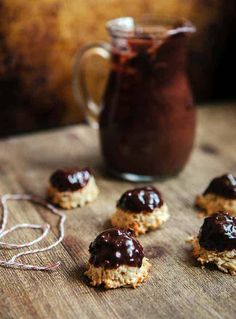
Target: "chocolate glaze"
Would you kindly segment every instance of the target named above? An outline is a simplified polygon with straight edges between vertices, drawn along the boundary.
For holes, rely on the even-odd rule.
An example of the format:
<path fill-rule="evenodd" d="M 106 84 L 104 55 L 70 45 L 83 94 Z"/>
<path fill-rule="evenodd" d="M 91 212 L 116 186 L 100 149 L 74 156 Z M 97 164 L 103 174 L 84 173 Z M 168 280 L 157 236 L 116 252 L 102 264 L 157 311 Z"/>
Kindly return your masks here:
<path fill-rule="evenodd" d="M 88 182 L 91 176 L 91 171 L 87 168 L 81 170 L 77 169 L 61 169 L 57 170 L 51 175 L 50 180 L 51 185 L 57 189 L 57 190 L 62 192 L 65 191 L 75 191 L 80 189 L 84 187 Z"/>
<path fill-rule="evenodd" d="M 204 222 L 202 226 L 198 237 L 199 241 L 201 247 L 203 247 L 208 250 L 215 250 L 220 251 L 236 249 L 236 217 L 230 216 L 228 212 L 224 211 L 219 211 L 209 217 L 205 218 Z"/>
<path fill-rule="evenodd" d="M 89 251 L 91 255 L 89 262 L 96 267 L 103 267 L 106 269 L 115 269 L 122 265 L 125 265 L 135 267 L 141 267 L 143 258 L 144 256 L 142 247 L 138 241 L 133 237 L 133 230 L 127 230 L 112 228 L 103 232 L 91 243 L 89 247 Z"/>
<path fill-rule="evenodd" d="M 186 163 L 192 149 L 195 131 L 195 120 L 196 116 L 191 91 L 186 72 L 186 50 L 188 34 L 180 33 L 162 39 L 158 41 L 149 36 L 141 37 L 137 34 L 134 38 L 126 39 L 113 39 L 112 56 L 112 66 L 103 100 L 103 105 L 100 117 L 100 137 L 103 155 L 107 166 L 111 171 L 156 176 L 168 175 L 178 173 Z"/>
<path fill-rule="evenodd" d="M 163 201 L 160 193 L 156 188 L 148 186 L 149 187 L 134 188 L 136 189 L 129 190 L 124 193 L 121 197 L 117 203 L 117 207 L 127 211 L 130 211 L 138 213 L 143 212 L 152 212 L 155 208 L 160 207 L 163 205 Z"/>
<path fill-rule="evenodd" d="M 204 195 L 212 193 L 217 195 L 222 196 L 226 198 L 232 199 L 236 199 L 236 177 L 235 177 L 231 174 L 226 174 L 219 177 L 214 178 L 210 183 L 206 190 L 205 189 Z"/>

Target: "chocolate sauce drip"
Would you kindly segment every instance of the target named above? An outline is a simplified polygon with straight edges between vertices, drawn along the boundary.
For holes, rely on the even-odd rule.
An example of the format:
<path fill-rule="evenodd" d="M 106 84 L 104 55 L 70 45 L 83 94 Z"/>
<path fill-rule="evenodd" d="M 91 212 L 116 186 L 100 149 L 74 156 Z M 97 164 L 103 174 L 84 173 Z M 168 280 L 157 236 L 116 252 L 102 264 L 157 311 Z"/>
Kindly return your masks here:
<path fill-rule="evenodd" d="M 75 191 L 80 189 L 84 187 L 88 182 L 91 176 L 91 173 L 89 169 L 86 168 L 81 170 L 77 169 L 61 169 L 57 170 L 51 175 L 50 180 L 51 185 L 57 189 L 57 190 L 62 192 L 67 191 Z"/>
<path fill-rule="evenodd" d="M 219 211 L 209 217 L 205 218 L 204 222 L 200 230 L 199 237 L 198 235 L 200 246 L 208 250 L 215 250 L 220 251 L 236 249 L 236 217 L 230 216 L 228 212 L 224 211 Z"/>
<path fill-rule="evenodd" d="M 122 265 L 125 265 L 135 267 L 141 267 L 143 258 L 144 256 L 142 247 L 138 241 L 133 237 L 133 230 L 126 230 L 113 228 L 105 231 L 98 235 L 96 239 L 91 243 L 89 247 L 89 251 L 91 255 L 89 262 L 96 267 L 103 267 L 106 269 L 115 269 Z"/>
<path fill-rule="evenodd" d="M 130 211 L 138 213 L 143 212 L 152 212 L 155 208 L 160 207 L 163 205 L 163 201 L 160 193 L 156 188 L 152 187 L 147 187 L 137 188 L 130 190 L 126 191 L 121 197 L 117 203 L 117 207 L 127 211 Z"/>
<path fill-rule="evenodd" d="M 206 190 L 205 189 L 204 195 L 211 193 L 231 199 L 236 199 L 236 177 L 235 177 L 231 174 L 226 174 L 219 177 L 214 178 L 211 182 Z"/>

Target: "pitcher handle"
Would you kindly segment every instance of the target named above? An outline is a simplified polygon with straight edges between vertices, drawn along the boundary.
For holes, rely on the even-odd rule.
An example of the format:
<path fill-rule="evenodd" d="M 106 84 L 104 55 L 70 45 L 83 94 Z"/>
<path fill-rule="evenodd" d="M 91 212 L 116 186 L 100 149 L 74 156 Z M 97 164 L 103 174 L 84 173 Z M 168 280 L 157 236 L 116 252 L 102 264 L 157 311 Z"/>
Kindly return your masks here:
<path fill-rule="evenodd" d="M 84 46 L 79 50 L 75 58 L 75 62 L 73 67 L 72 80 L 72 88 L 75 99 L 79 106 L 81 106 L 86 118 L 87 122 L 94 128 L 99 128 L 99 116 L 101 109 L 98 104 L 94 102 L 88 90 L 85 79 L 86 58 L 96 55 L 98 55 L 104 59 L 109 60 L 111 55 L 110 50 L 111 52 L 111 47 L 109 43 L 103 42 L 96 42 Z"/>

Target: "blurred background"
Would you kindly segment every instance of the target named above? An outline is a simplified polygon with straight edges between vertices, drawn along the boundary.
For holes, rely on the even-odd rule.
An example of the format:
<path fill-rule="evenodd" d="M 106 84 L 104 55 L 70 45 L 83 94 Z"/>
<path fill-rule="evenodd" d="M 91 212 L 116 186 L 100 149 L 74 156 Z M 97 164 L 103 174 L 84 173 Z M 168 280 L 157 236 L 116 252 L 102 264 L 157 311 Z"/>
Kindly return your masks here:
<path fill-rule="evenodd" d="M 74 101 L 71 86 L 71 73 L 76 51 L 85 43 L 96 40 L 108 40 L 104 25 L 107 20 L 121 16 L 130 16 L 139 17 L 145 14 L 165 14 L 189 18 L 196 26 L 198 31 L 191 40 L 189 52 L 189 74 L 197 104 L 220 100 L 231 100 L 236 98 L 235 81 L 236 67 L 236 0 L 134 0 L 130 1 L 112 0 L 0 0 L 0 137 L 14 134 L 70 124 L 84 121 L 83 114 Z M 105 67 L 95 68 L 93 76 L 104 81 L 92 81 L 93 85 L 92 89 L 97 99 L 101 96 L 106 75 Z"/>

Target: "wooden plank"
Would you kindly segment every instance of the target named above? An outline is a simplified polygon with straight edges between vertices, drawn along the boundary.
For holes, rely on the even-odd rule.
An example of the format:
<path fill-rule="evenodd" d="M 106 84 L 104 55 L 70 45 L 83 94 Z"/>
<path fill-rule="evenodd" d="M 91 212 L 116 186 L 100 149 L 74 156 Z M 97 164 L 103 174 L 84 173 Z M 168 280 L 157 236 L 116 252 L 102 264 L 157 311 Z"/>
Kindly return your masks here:
<path fill-rule="evenodd" d="M 109 226 L 108 220 L 115 208 L 116 199 L 132 184 L 115 180 L 105 175 L 102 166 L 98 143 L 97 132 L 85 126 L 71 127 L 53 131 L 6 139 L 0 142 L 0 193 L 17 192 L 23 193 L 32 192 L 40 196 L 44 196 L 50 173 L 57 168 L 71 165 L 91 166 L 94 170 L 100 190 L 99 198 L 93 203 L 83 208 L 67 212 L 66 237 L 62 244 L 52 252 L 26 258 L 26 261 L 48 263 L 59 259 L 63 261 L 62 267 L 56 273 L 30 272 L 0 268 L 1 281 L 0 290 L 0 318 L 9 318 L 138 318 L 233 318 L 235 314 L 235 278 L 224 274 L 215 269 L 201 269 L 190 255 L 190 248 L 185 242 L 188 235 L 197 233 L 202 221 L 197 216 L 193 206 L 194 196 L 205 188 L 209 180 L 216 175 L 229 171 L 236 173 L 235 143 L 236 139 L 236 106 L 203 107 L 199 112 L 199 121 L 196 145 L 190 160 L 184 171 L 177 177 L 154 183 L 163 193 L 170 208 L 172 217 L 162 230 L 150 233 L 139 238 L 153 265 L 150 279 L 138 289 L 120 289 L 108 291 L 98 288 L 94 289 L 88 286 L 83 274 L 88 257 L 88 245 L 100 231 Z M 53 231 L 44 243 L 52 242 L 56 233 L 56 219 L 43 209 L 28 203 L 11 203 L 10 225 L 23 221 L 40 223 L 49 222 L 53 225 Z M 10 238 L 21 241 L 35 238 L 33 232 L 23 233 L 17 232 Z M 0 251 L 0 257 L 6 256 L 6 252 Z"/>

